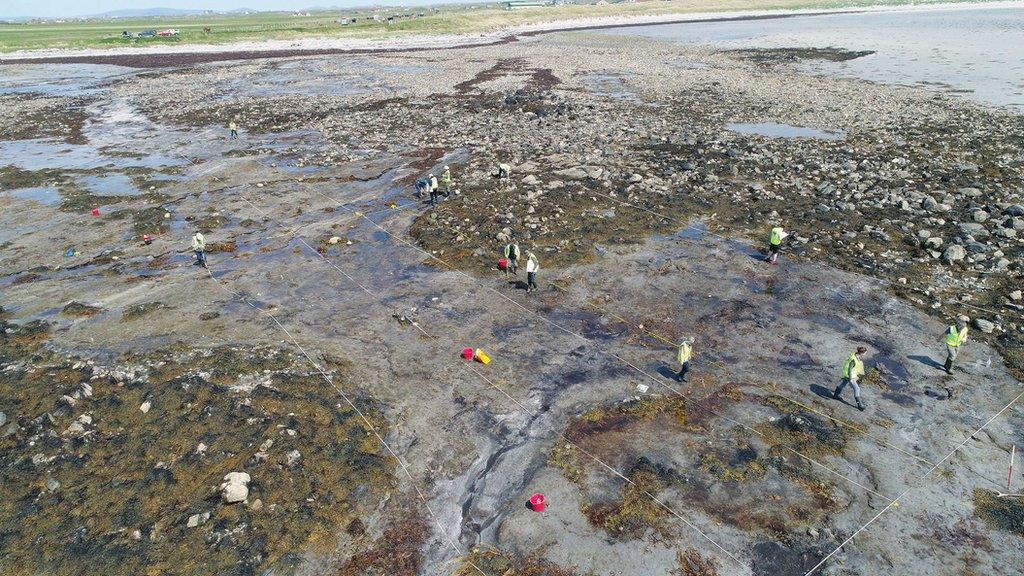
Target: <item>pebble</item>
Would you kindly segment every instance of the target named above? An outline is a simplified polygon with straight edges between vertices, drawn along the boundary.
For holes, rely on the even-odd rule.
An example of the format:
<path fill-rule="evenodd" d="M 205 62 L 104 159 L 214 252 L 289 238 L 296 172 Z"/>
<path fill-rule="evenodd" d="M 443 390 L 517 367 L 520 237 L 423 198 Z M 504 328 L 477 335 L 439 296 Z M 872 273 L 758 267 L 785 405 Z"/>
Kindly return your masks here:
<path fill-rule="evenodd" d="M 249 474 L 242 472 L 231 472 L 224 477 L 224 481 L 220 486 L 223 501 L 227 504 L 231 504 L 247 500 L 249 490 L 247 486 L 251 479 Z"/>
<path fill-rule="evenodd" d="M 7 421 L 7 416 L 4 412 L 0 411 L 0 426 L 3 426 Z"/>
<path fill-rule="evenodd" d="M 982 331 L 984 333 L 991 333 L 995 330 L 995 325 L 993 322 L 983 319 L 979 318 L 975 318 L 974 323 L 975 327 Z"/>
<path fill-rule="evenodd" d="M 149 412 L 151 408 L 152 404 L 149 400 L 147 400 L 142 403 L 139 408 L 144 414 Z"/>
<path fill-rule="evenodd" d="M 953 244 L 948 246 L 942 256 L 943 260 L 950 264 L 964 260 L 966 256 L 966 250 L 962 245 Z"/>
<path fill-rule="evenodd" d="M 209 520 L 210 516 L 209 512 L 195 514 L 189 517 L 186 524 L 188 528 L 194 528 L 204 524 Z"/>

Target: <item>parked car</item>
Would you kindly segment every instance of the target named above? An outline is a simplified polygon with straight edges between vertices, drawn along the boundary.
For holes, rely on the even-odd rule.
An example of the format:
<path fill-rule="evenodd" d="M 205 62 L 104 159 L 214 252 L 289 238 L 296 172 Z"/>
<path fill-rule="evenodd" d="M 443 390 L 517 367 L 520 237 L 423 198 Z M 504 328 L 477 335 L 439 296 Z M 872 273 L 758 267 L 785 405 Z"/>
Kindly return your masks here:
<path fill-rule="evenodd" d="M 180 30 L 176 29 L 169 29 L 161 31 L 156 34 L 161 37 L 167 37 L 176 36 L 180 35 Z"/>
<path fill-rule="evenodd" d="M 156 37 L 157 35 L 157 31 L 155 30 L 145 30 L 140 32 L 139 31 L 138 37 L 142 38 L 145 37 Z"/>

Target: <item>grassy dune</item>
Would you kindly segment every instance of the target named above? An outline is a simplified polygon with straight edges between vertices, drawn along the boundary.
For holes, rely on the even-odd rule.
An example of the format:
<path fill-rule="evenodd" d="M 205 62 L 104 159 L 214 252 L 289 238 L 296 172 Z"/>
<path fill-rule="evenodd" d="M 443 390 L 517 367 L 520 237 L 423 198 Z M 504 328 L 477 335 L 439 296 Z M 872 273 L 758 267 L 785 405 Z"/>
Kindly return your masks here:
<path fill-rule="evenodd" d="M 416 17 L 388 24 L 367 19 L 374 13 L 366 10 L 317 12 L 306 18 L 287 13 L 260 13 L 248 15 L 218 15 L 82 21 L 59 23 L 0 24 L 0 53 L 18 50 L 53 48 L 100 48 L 157 44 L 214 44 L 271 39 L 338 38 L 382 38 L 420 34 L 446 34 L 491 32 L 509 27 L 572 19 L 614 16 L 642 16 L 751 10 L 802 9 L 933 3 L 940 0 L 917 2 L 909 0 L 665 0 L 629 4 L 575 5 L 508 11 L 497 5 L 421 7 L 377 12 L 383 18 L 390 13 L 416 13 Z M 122 31 L 161 30 L 176 27 L 182 35 L 172 38 L 122 39 Z M 342 26 L 336 22 L 341 17 L 358 17 L 358 23 Z"/>

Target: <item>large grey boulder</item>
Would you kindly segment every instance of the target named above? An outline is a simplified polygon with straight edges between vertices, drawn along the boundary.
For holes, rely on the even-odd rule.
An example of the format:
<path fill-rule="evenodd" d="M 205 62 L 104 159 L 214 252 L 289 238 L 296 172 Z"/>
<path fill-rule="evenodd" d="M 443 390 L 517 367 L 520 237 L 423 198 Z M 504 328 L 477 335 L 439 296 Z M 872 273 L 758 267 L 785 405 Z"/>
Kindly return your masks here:
<path fill-rule="evenodd" d="M 990 321 L 979 318 L 975 318 L 973 322 L 976 328 L 987 334 L 993 332 L 995 328 L 995 324 Z"/>
<path fill-rule="evenodd" d="M 963 223 L 959 225 L 960 232 L 965 236 L 970 236 L 976 238 L 985 238 L 989 236 L 989 232 L 982 224 L 976 223 Z"/>
<path fill-rule="evenodd" d="M 966 251 L 963 246 L 956 244 L 952 244 L 947 247 L 942 256 L 942 259 L 946 262 L 950 264 L 961 261 L 966 257 Z"/>

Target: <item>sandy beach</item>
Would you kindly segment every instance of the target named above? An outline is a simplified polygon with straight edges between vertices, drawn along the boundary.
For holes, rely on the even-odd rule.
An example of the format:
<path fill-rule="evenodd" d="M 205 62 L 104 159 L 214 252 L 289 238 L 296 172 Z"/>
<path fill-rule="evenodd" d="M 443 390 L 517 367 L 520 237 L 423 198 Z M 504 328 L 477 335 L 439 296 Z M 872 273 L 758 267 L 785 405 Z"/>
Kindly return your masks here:
<path fill-rule="evenodd" d="M 309 38 L 293 40 L 272 40 L 223 44 L 190 43 L 186 44 L 75 50 L 67 49 L 15 51 L 0 55 L 0 63 L 57 63 L 61 62 L 123 64 L 137 67 L 151 61 L 154 65 L 179 65 L 191 62 L 205 62 L 221 60 L 347 53 L 362 53 L 457 48 L 503 43 L 522 37 L 555 32 L 657 24 L 784 18 L 804 15 L 867 12 L 892 13 L 953 10 L 1024 8 L 1024 1 L 1010 1 L 922 4 L 798 10 L 768 10 L 638 16 L 620 16 L 559 20 L 538 24 L 512 27 L 488 33 L 465 35 L 423 35 L 377 38 Z M 149 60 L 138 56 L 164 56 Z"/>

